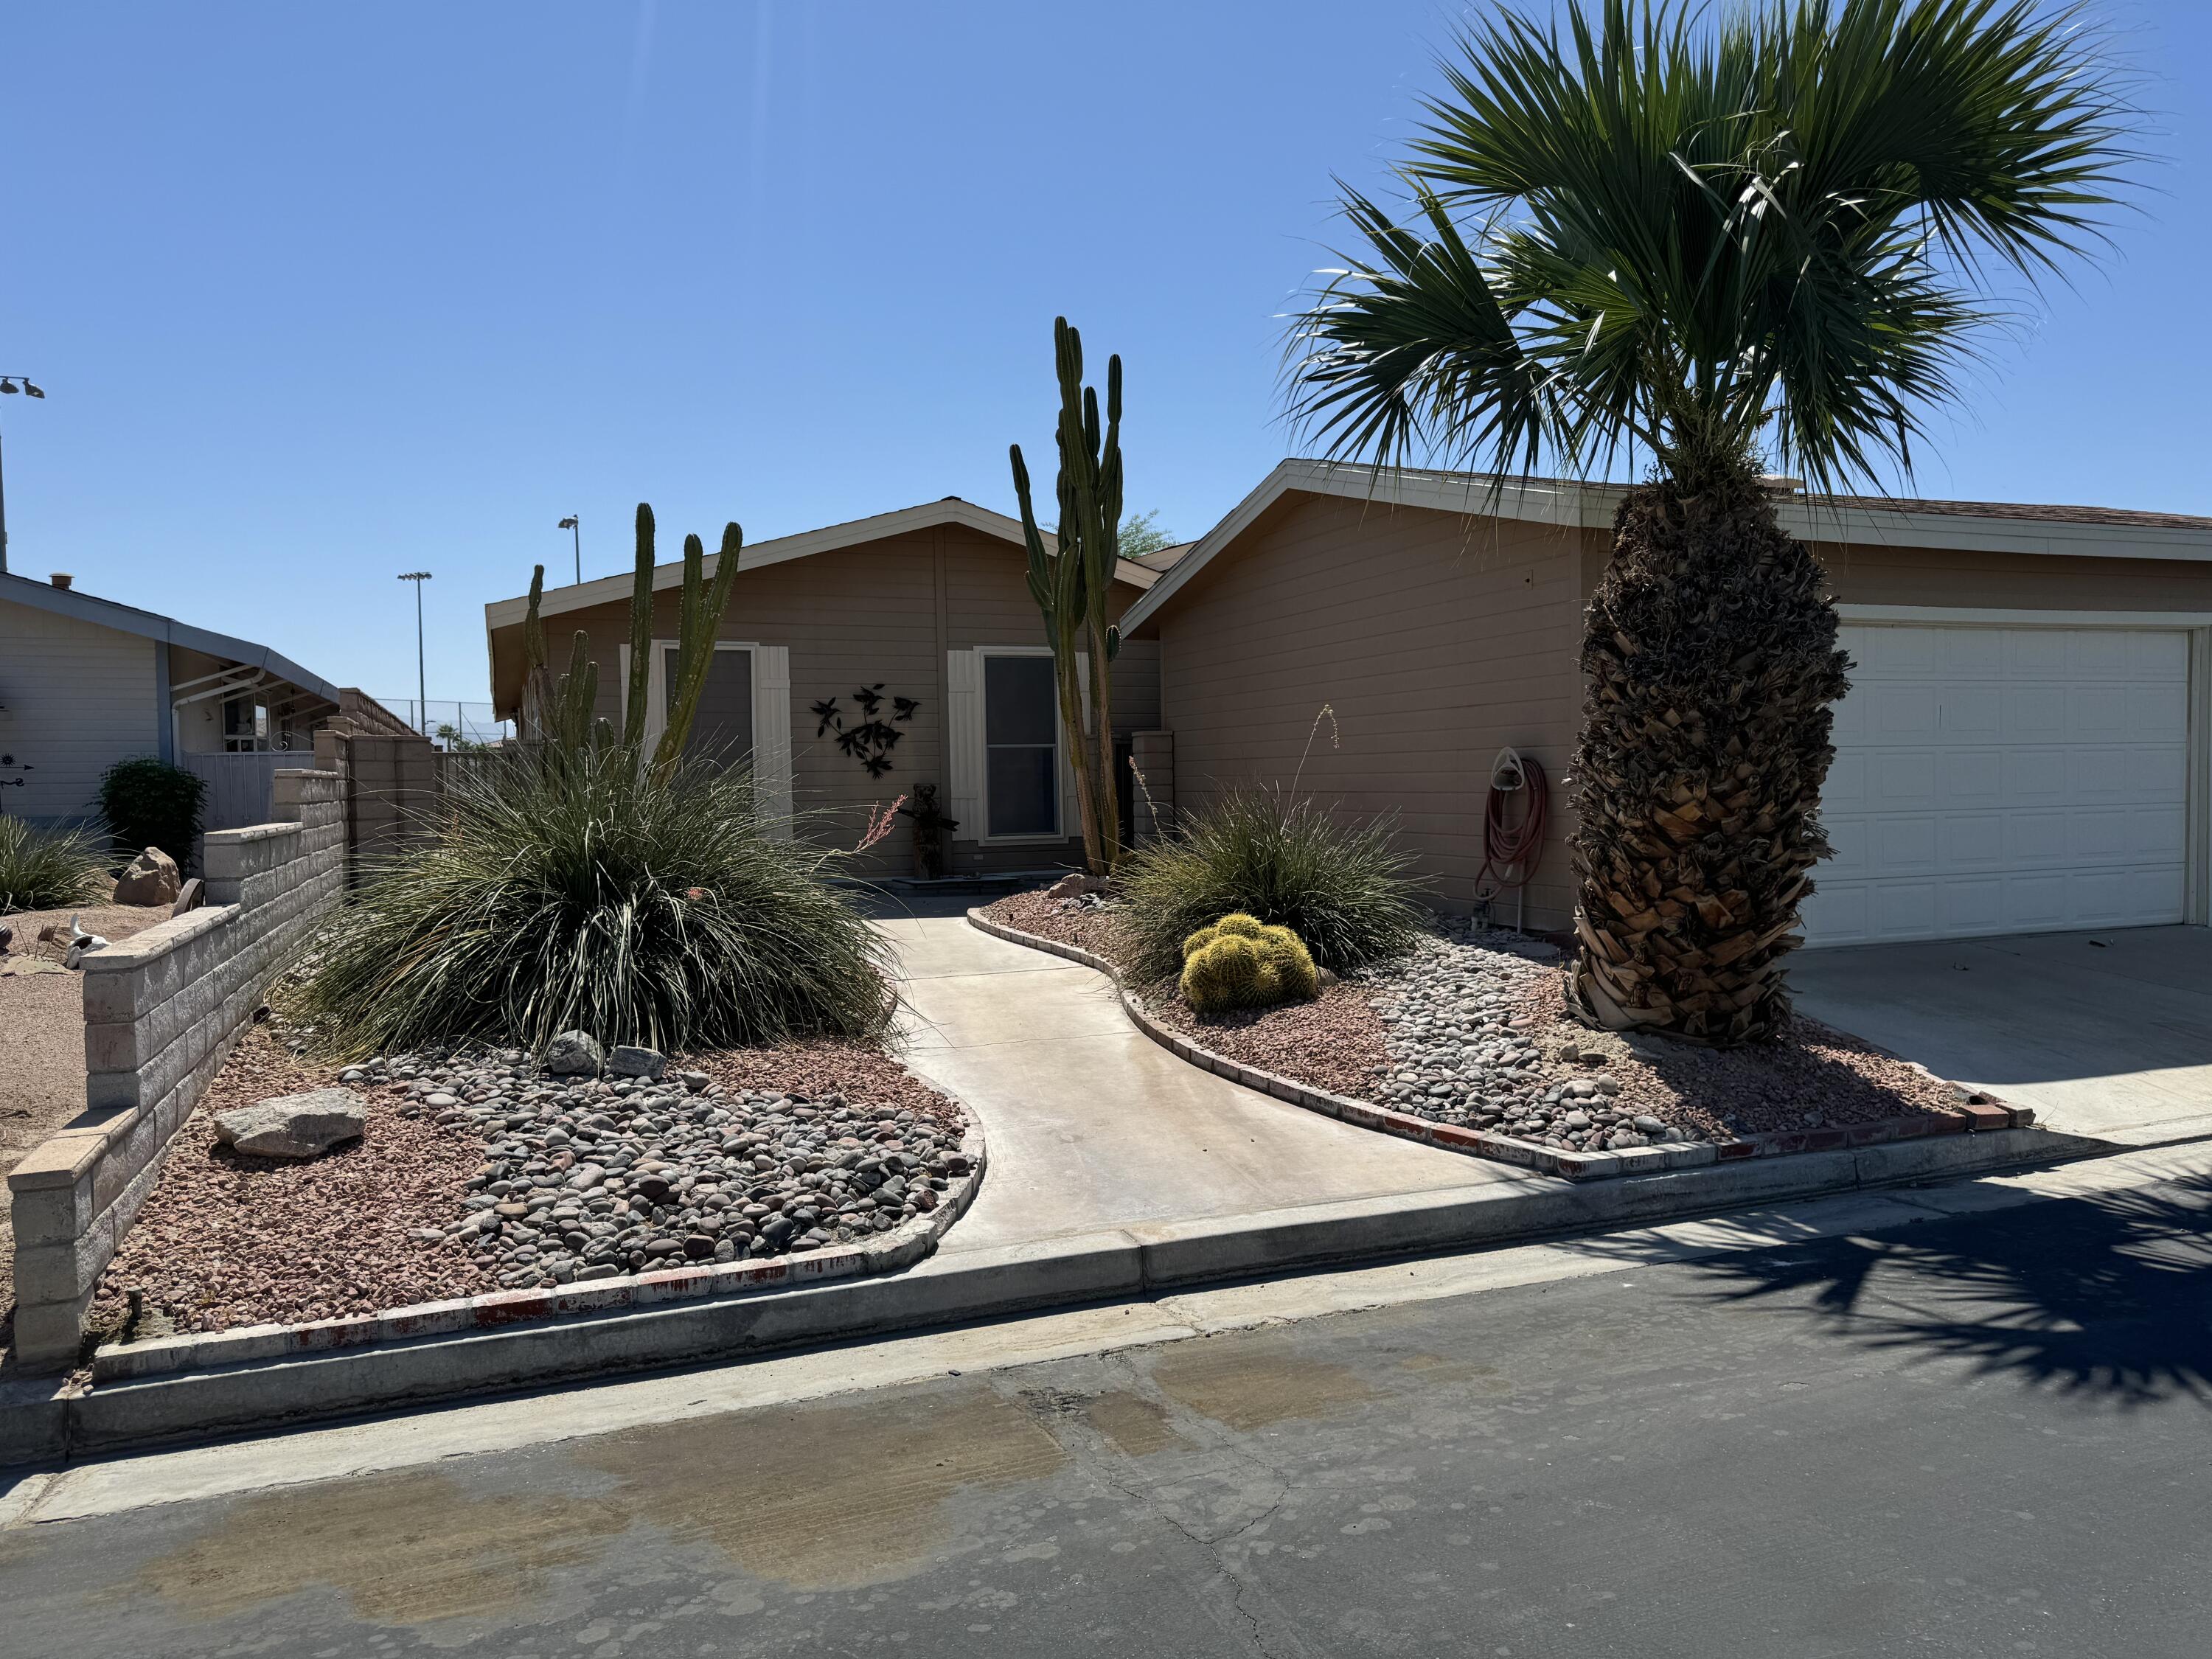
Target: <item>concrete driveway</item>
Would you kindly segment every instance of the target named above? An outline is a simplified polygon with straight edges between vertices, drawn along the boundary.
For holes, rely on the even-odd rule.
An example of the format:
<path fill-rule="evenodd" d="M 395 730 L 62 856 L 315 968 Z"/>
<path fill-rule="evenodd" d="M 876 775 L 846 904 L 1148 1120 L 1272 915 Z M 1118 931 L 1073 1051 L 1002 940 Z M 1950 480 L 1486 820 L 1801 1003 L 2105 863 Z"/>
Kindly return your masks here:
<path fill-rule="evenodd" d="M 1790 975 L 1803 1012 L 1925 1065 L 1940 1075 L 1973 1085 L 2033 1109 L 2051 1128 L 2138 1146 L 2212 1132 L 2212 928 L 2171 927 L 1808 951 L 1793 961 Z"/>

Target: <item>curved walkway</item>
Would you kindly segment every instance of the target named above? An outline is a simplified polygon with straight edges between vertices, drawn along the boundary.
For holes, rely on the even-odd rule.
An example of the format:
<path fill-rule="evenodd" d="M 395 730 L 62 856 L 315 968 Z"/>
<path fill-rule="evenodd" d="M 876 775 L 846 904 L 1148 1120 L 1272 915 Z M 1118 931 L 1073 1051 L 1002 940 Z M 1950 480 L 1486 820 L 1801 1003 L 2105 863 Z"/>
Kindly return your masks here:
<path fill-rule="evenodd" d="M 1179 1060 L 1130 1025 L 1103 974 L 985 934 L 959 916 L 925 916 L 879 922 L 901 951 L 906 1064 L 966 1102 L 985 1127 L 990 1165 L 980 1194 L 951 1241 L 963 1249 L 1008 1245 L 1148 1222 L 1185 1221 L 1528 1178 L 1498 1165 L 1346 1125 L 1240 1086 Z"/>

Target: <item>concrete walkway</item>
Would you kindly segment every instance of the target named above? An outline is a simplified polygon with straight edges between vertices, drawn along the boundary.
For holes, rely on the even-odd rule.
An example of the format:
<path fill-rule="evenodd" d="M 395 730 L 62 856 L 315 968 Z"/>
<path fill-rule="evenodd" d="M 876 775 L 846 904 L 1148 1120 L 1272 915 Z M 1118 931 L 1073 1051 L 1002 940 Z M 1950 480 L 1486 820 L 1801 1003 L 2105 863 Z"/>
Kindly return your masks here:
<path fill-rule="evenodd" d="M 985 1126 L 991 1163 L 978 1200 L 947 1242 L 951 1249 L 1000 1247 L 1147 1222 L 1190 1220 L 1528 1178 L 1496 1164 L 1344 1125 L 1195 1069 L 1131 1027 L 1104 975 L 984 934 L 958 916 L 923 916 L 880 921 L 901 952 L 907 1065 L 967 1102 Z"/>
<path fill-rule="evenodd" d="M 2167 927 L 1808 951 L 1791 961 L 1790 977 L 1802 1011 L 1927 1066 L 1933 1071 L 2034 1109 L 2045 1127 L 2135 1146 L 2212 1133 L 2212 928 Z"/>

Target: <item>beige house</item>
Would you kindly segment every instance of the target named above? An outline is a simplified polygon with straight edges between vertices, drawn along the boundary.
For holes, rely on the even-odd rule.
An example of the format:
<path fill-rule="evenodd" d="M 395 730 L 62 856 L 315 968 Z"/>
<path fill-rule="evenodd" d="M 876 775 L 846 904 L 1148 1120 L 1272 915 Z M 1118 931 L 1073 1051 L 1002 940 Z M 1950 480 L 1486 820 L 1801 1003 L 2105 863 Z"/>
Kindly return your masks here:
<path fill-rule="evenodd" d="M 306 765 L 316 731 L 341 714 L 361 728 L 406 733 L 408 728 L 356 690 L 335 686 L 265 646 L 85 592 L 61 574 L 44 582 L 0 572 L 0 811 L 36 821 L 78 823 L 96 818 L 100 775 L 118 761 L 149 755 L 193 770 L 208 782 L 204 827 L 218 830 L 266 822 L 271 813 L 271 779 L 276 768 Z"/>
<path fill-rule="evenodd" d="M 1835 850 L 1805 911 L 1809 943 L 1838 944 L 2212 920 L 2207 767 L 2212 764 L 2212 520 L 2112 509 L 1796 496 L 1784 501 L 1782 520 L 1832 570 L 1855 674 L 1840 709 L 1824 816 Z M 1162 725 L 1173 735 L 1175 798 L 1185 806 L 1237 781 L 1291 780 L 1350 815 L 1393 814 L 1449 908 L 1467 908 L 1483 856 L 1483 815 L 1492 759 L 1508 744 L 1540 761 L 1551 777 L 1551 830 L 1527 897 L 1528 926 L 1559 929 L 1571 920 L 1565 774 L 1579 724 L 1581 613 L 1607 560 L 1618 487 L 1531 482 L 1490 500 L 1486 480 L 1463 474 L 1286 461 L 1171 566 L 1122 619 L 1134 646 L 1157 652 Z"/>
<path fill-rule="evenodd" d="M 1049 647 L 1026 580 L 1026 556 L 1018 521 L 953 497 L 746 547 L 693 743 L 750 757 L 766 810 L 830 845 L 854 846 L 870 815 L 929 783 L 958 826 L 949 841 L 949 873 L 1057 869 L 1082 861 L 1073 770 L 1055 714 Z M 617 721 L 629 672 L 630 574 L 548 591 L 542 604 L 551 655 L 564 663 L 574 632 L 584 631 L 599 668 L 599 712 Z M 527 599 L 517 597 L 486 606 L 493 698 L 501 718 L 518 714 L 523 679 L 521 634 Z M 1158 647 L 1128 647 L 1117 659 L 1114 722 L 1120 744 L 1158 723 Z M 672 562 L 656 569 L 655 663 L 647 678 L 647 731 L 659 732 L 675 653 L 682 567 Z M 872 873 L 900 876 L 912 872 L 911 825 L 904 817 L 866 860 Z M 1157 580 L 1157 571 L 1130 562 L 1116 584 L 1117 613 Z"/>

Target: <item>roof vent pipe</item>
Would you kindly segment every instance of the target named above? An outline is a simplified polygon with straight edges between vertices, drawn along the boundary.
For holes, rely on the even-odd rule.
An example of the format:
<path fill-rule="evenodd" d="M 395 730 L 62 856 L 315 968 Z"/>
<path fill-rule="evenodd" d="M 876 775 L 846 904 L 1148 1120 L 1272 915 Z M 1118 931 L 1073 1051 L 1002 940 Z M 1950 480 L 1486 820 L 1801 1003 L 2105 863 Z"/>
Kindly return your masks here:
<path fill-rule="evenodd" d="M 50 581 L 55 588 L 65 591 L 70 589 L 74 579 L 70 573 L 56 572 L 50 574 Z"/>

